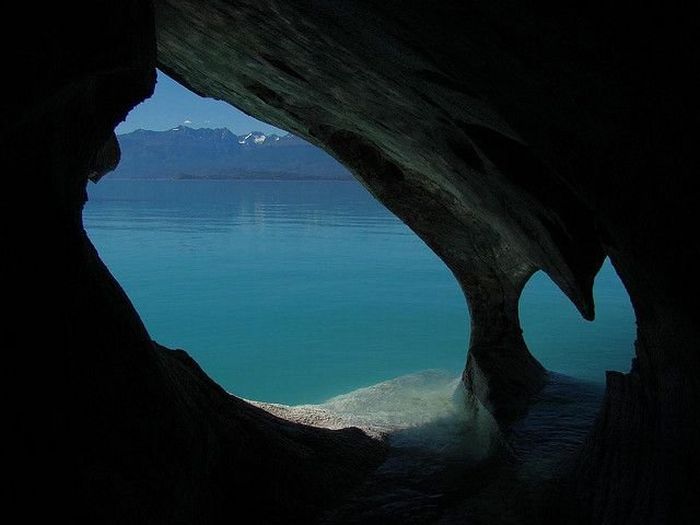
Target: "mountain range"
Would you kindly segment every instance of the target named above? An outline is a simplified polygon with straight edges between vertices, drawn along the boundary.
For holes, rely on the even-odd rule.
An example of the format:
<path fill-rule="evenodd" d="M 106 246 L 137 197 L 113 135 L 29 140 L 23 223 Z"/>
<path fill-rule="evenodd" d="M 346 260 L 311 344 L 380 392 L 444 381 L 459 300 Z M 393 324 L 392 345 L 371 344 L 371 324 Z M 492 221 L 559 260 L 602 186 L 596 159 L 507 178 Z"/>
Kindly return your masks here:
<path fill-rule="evenodd" d="M 236 135 L 226 128 L 214 129 L 203 128 L 195 129 L 185 126 L 179 126 L 165 131 L 139 130 L 117 136 L 121 149 L 121 160 L 117 169 L 111 174 L 110 178 L 122 178 L 223 179 L 348 179 L 352 177 L 348 170 L 324 151 L 293 135 L 266 134 L 255 131 L 242 135 Z"/>

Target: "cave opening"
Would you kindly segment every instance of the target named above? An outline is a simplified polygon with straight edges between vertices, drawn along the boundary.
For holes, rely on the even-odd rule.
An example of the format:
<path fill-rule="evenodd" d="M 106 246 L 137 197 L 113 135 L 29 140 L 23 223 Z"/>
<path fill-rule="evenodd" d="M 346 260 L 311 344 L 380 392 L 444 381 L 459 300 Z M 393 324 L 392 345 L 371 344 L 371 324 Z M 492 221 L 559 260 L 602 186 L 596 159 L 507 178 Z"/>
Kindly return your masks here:
<path fill-rule="evenodd" d="M 442 463 L 445 470 L 483 460 L 493 445 L 494 421 L 477 417 L 468 407 L 459 379 L 470 329 L 465 299 L 453 275 L 421 239 L 375 199 L 331 157 L 298 139 L 275 157 L 276 150 L 293 136 L 248 116 L 225 103 L 201 99 L 161 72 L 154 96 L 135 109 L 117 130 L 123 155 L 119 169 L 89 188 L 89 199 L 84 211 L 84 225 L 100 254 L 133 301 L 154 340 L 172 348 L 185 348 L 210 376 L 227 391 L 247 399 L 287 405 L 315 404 L 343 419 L 378 429 L 400 429 L 392 438 L 396 450 L 422 448 L 422 454 L 410 456 L 414 475 L 430 464 Z M 519 305 L 525 341 L 550 372 L 549 385 L 536 397 L 531 416 L 519 421 L 513 446 L 528 442 L 526 457 L 532 458 L 533 444 L 565 450 L 577 447 L 592 424 L 602 393 L 602 371 L 622 368 L 628 361 L 635 327 L 628 296 L 608 261 L 596 278 L 597 322 L 584 322 L 566 297 L 541 271 L 528 281 Z M 237 155 L 225 155 L 226 148 L 238 148 Z M 562 413 L 570 411 L 565 427 L 561 425 Z M 224 130 L 228 123 L 238 127 L 234 133 Z"/>
<path fill-rule="evenodd" d="M 457 384 L 463 364 L 468 333 L 463 295 L 450 272 L 413 232 L 372 197 L 350 174 L 328 155 L 299 139 L 287 139 L 285 132 L 251 118 L 227 104 L 199 98 L 160 72 L 154 96 L 133 110 L 117 130 L 123 156 L 117 170 L 88 187 L 89 199 L 84 209 L 84 225 L 100 255 L 130 297 L 154 340 L 172 348 L 184 348 L 225 390 L 245 398 L 287 404 L 319 403 L 335 396 L 390 380 L 398 396 L 406 399 L 404 411 L 411 410 L 409 397 Z M 236 148 L 236 154 L 225 155 L 225 148 Z M 222 130 L 225 126 L 234 128 L 232 136 Z M 358 394 L 368 405 L 373 401 Z"/>
<path fill-rule="evenodd" d="M 448 398 L 463 365 L 470 327 L 464 299 L 451 272 L 417 236 L 364 189 L 329 156 L 297 138 L 281 158 L 252 160 L 254 148 L 271 151 L 287 133 L 249 116 L 228 104 L 199 97 L 160 71 L 155 95 L 134 109 L 116 131 L 123 149 L 120 168 L 89 189 L 89 199 L 84 211 L 85 226 L 99 252 L 135 304 L 154 339 L 170 347 L 185 348 L 222 387 L 245 398 L 288 404 L 320 403 L 336 396 L 389 381 L 398 397 L 439 394 Z M 547 370 L 600 384 L 606 369 L 622 370 L 629 361 L 634 333 L 634 319 L 628 296 L 608 260 L 596 279 L 597 321 L 591 324 L 583 320 L 569 301 L 542 272 L 535 273 L 525 287 L 519 306 L 525 341 Z M 200 157 L 217 154 L 234 143 L 249 155 L 224 157 L 217 163 Z M 403 419 L 423 421 L 429 408 L 405 403 Z M 362 392 L 355 403 L 374 404 L 372 393 Z M 236 133 L 225 135 L 225 126 L 238 126 Z M 294 151 L 294 147 L 313 150 L 312 156 Z M 327 179 L 320 175 L 324 169 L 332 171 Z"/>
<path fill-rule="evenodd" d="M 574 306 L 560 291 L 544 272 L 535 272 L 526 285 L 520 298 L 519 313 L 524 338 L 528 346 L 546 369 L 585 381 L 604 383 L 606 370 L 626 372 L 633 356 L 636 325 L 633 309 L 628 294 L 609 260 L 607 258 L 595 278 L 593 289 L 595 304 L 595 320 L 591 322 L 584 320 Z"/>

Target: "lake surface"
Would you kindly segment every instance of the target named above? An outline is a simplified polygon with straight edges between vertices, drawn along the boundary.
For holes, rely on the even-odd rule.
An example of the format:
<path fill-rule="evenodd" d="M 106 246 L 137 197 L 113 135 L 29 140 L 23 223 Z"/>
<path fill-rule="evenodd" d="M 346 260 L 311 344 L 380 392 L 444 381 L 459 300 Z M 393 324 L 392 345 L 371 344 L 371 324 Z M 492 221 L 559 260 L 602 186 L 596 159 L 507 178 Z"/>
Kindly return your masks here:
<path fill-rule="evenodd" d="M 84 217 L 85 228 L 101 256 L 136 306 L 153 338 L 168 347 L 186 349 L 210 375 L 228 391 L 247 398 L 291 404 L 316 403 L 344 393 L 409 374 L 438 369 L 444 377 L 457 378 L 465 364 L 468 335 L 468 316 L 464 298 L 453 276 L 421 240 L 354 181 L 158 181 L 112 180 L 108 178 L 90 186 Z M 522 323 L 530 349 L 546 368 L 587 381 L 603 382 L 605 370 L 627 371 L 633 354 L 634 320 L 629 300 L 611 265 L 606 262 L 595 283 L 597 321 L 587 323 L 546 276 L 538 272 L 526 287 L 521 305 Z"/>

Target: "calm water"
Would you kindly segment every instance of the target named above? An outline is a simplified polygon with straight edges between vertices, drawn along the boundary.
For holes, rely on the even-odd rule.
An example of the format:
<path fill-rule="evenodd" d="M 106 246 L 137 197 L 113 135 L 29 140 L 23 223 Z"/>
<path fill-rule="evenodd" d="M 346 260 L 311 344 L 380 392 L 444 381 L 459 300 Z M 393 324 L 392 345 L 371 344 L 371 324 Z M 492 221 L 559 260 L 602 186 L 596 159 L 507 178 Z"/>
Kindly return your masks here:
<path fill-rule="evenodd" d="M 294 404 L 311 403 L 400 376 L 429 369 L 445 370 L 447 377 L 457 377 L 464 364 L 469 329 L 465 301 L 452 275 L 423 243 L 354 181 L 135 181 L 106 179 L 89 187 L 90 198 L 84 213 L 85 227 L 103 259 L 130 296 L 154 339 L 167 346 L 185 348 L 225 389 L 244 397 Z M 608 262 L 596 280 L 597 321 L 586 323 L 544 274 L 536 274 L 526 288 L 521 306 L 522 322 L 530 348 L 547 368 L 582 379 L 603 381 L 605 369 L 628 370 L 632 352 L 634 321 L 627 295 Z"/>

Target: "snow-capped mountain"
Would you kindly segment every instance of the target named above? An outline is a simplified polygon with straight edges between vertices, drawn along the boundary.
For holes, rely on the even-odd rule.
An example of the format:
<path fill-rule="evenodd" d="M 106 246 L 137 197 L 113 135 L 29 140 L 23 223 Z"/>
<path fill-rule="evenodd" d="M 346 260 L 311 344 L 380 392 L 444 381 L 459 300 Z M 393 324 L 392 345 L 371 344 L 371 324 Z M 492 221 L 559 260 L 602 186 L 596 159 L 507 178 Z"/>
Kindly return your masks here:
<path fill-rule="evenodd" d="M 201 128 L 195 129 L 185 126 L 179 126 L 165 131 L 138 130 L 118 136 L 121 149 L 121 162 L 111 177 L 133 178 L 264 178 L 317 179 L 345 179 L 351 176 L 346 169 L 322 150 L 291 134 L 282 136 L 253 131 L 243 135 L 236 135 L 224 128 L 216 129 Z"/>
<path fill-rule="evenodd" d="M 280 137 L 276 134 L 266 135 L 260 132 L 252 131 L 245 135 L 238 137 L 238 143 L 244 145 L 261 145 L 265 144 L 269 145 L 280 141 Z"/>

